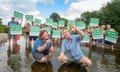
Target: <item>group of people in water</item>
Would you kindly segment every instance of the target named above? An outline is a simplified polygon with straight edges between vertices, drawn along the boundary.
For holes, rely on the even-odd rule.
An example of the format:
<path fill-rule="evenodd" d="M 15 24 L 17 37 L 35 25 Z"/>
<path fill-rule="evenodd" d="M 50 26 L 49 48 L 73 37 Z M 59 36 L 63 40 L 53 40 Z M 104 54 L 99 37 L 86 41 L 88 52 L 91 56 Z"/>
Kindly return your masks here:
<path fill-rule="evenodd" d="M 99 29 L 101 29 L 104 37 L 105 35 L 106 30 L 115 31 L 112 27 L 111 29 L 111 25 L 102 25 L 99 27 L 93 27 L 83 30 L 82 30 L 78 28 L 73 24 L 69 24 L 69 25 L 71 29 L 70 31 L 66 28 L 68 27 L 63 27 L 53 28 L 50 26 L 47 27 L 51 27 L 53 29 L 58 30 L 56 29 L 61 30 L 61 32 L 62 36 L 59 38 L 55 39 L 58 44 L 61 43 L 61 44 L 60 48 L 61 46 L 60 52 L 57 58 L 58 61 L 63 63 L 76 62 L 85 67 L 91 66 L 92 62 L 89 58 L 84 55 L 81 49 L 80 42 L 83 38 L 85 34 L 89 34 L 90 38 L 90 40 L 89 44 L 92 44 L 94 40 L 93 41 L 92 34 L 92 30 Z M 50 62 L 52 58 L 54 51 L 53 39 L 52 41 L 50 37 L 52 35 L 48 33 L 49 32 L 44 29 L 44 27 L 47 25 L 34 25 L 36 24 L 32 21 L 30 25 L 30 23 L 26 23 L 24 27 L 25 27 L 26 35 L 26 40 L 34 40 L 34 43 L 32 49 L 32 54 L 34 59 L 38 62 L 42 63 L 46 62 Z M 114 49 L 114 43 L 104 40 L 104 38 L 103 39 L 99 39 L 95 40 L 96 46 L 98 47 L 104 44 L 110 45 L 112 50 Z M 38 36 L 30 36 L 30 26 L 39 26 L 40 28 L 40 32 Z M 7 28 L 9 28 L 11 24 L 20 24 L 14 19 L 16 18 L 12 17 L 10 22 L 8 22 L 8 24 Z M 11 35 L 10 32 L 10 28 L 8 32 L 9 44 L 12 37 L 15 42 L 17 41 L 16 39 L 16 35 Z M 31 46 L 31 43 L 30 44 Z"/>

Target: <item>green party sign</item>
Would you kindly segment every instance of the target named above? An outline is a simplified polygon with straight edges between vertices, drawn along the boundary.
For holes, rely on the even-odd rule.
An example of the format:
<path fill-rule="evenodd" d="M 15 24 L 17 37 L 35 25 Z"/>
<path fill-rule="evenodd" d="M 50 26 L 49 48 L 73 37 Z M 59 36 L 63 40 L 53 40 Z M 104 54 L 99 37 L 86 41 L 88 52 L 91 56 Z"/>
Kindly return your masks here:
<path fill-rule="evenodd" d="M 100 19 L 98 18 L 91 18 L 90 21 L 90 27 L 99 26 L 99 23 Z"/>
<path fill-rule="evenodd" d="M 58 25 L 60 27 L 64 27 L 65 25 L 65 21 L 63 20 L 59 20 Z"/>
<path fill-rule="evenodd" d="M 69 20 L 68 19 L 67 24 L 75 24 L 75 20 Z"/>
<path fill-rule="evenodd" d="M 116 43 L 117 42 L 118 32 L 115 32 L 107 30 L 106 33 L 105 40 L 110 41 L 108 42 Z"/>
<path fill-rule="evenodd" d="M 14 35 L 18 34 L 22 34 L 22 29 L 20 25 L 15 24 L 11 24 L 10 27 L 10 34 Z"/>
<path fill-rule="evenodd" d="M 52 36 L 54 38 L 60 38 L 61 36 L 61 31 L 59 30 L 53 30 L 52 33 L 53 33 Z"/>
<path fill-rule="evenodd" d="M 51 34 L 51 28 L 49 27 L 45 27 L 45 30 L 49 33 L 47 34 Z"/>
<path fill-rule="evenodd" d="M 76 27 L 80 29 L 85 29 L 85 22 L 83 21 L 77 21 L 76 23 Z"/>
<path fill-rule="evenodd" d="M 26 22 L 27 21 L 33 21 L 33 15 L 25 15 Z"/>
<path fill-rule="evenodd" d="M 40 28 L 36 26 L 30 26 L 30 36 L 39 36 Z"/>
<path fill-rule="evenodd" d="M 41 22 L 41 20 L 36 18 L 35 17 L 35 22 L 36 24 L 40 24 Z"/>
<path fill-rule="evenodd" d="M 93 39 L 103 39 L 103 34 L 101 29 L 96 29 L 98 30 L 93 30 L 92 33 Z"/>
<path fill-rule="evenodd" d="M 46 18 L 46 24 L 51 26 L 53 22 L 53 19 L 51 18 Z"/>
<path fill-rule="evenodd" d="M 57 22 L 53 22 L 52 25 L 53 28 L 57 28 L 57 24 L 58 26 Z"/>
<path fill-rule="evenodd" d="M 70 33 L 71 29 L 70 24 L 69 26 L 68 24 L 67 29 Z"/>
<path fill-rule="evenodd" d="M 14 16 L 17 20 L 18 19 L 22 20 L 23 18 L 23 13 L 17 12 L 19 11 L 14 11 Z"/>
<path fill-rule="evenodd" d="M 87 34 L 85 35 L 84 36 L 81 42 L 82 43 L 89 43 L 90 39 L 89 35 Z"/>

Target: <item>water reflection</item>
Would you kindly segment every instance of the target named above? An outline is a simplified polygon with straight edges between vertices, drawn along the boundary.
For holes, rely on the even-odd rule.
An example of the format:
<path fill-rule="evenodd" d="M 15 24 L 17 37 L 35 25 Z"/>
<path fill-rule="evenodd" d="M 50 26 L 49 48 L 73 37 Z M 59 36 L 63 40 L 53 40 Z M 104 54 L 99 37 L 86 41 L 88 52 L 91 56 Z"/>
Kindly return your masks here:
<path fill-rule="evenodd" d="M 28 60 L 31 52 L 31 45 L 30 44 L 26 42 L 25 54 L 25 56 Z"/>
<path fill-rule="evenodd" d="M 9 44 L 8 49 L 8 54 L 19 54 L 20 52 L 20 45 L 17 43 L 13 44 L 11 47 Z"/>
<path fill-rule="evenodd" d="M 9 44 L 7 52 L 8 53 L 8 57 L 9 57 L 13 54 L 14 55 L 18 55 L 20 52 L 20 45 L 17 43 L 13 44 L 11 47 Z"/>
<path fill-rule="evenodd" d="M 12 46 L 6 46 L 9 45 L 7 42 L 0 46 L 0 52 L 1 50 L 0 55 L 1 60 L 0 63 L 1 67 L 0 68 L 0 72 L 83 72 L 81 71 L 80 70 L 80 66 L 77 64 L 68 65 L 59 63 L 56 59 L 56 58 L 59 54 L 60 49 L 59 45 L 57 49 L 57 47 L 55 47 L 55 50 L 52 61 L 52 64 L 45 64 L 34 62 L 33 64 L 34 59 L 32 57 L 31 51 L 31 47 L 30 45 L 32 44 L 26 44 L 26 45 L 22 43 L 25 43 L 25 39 L 23 37 L 21 43 L 17 44 L 17 43 Z M 88 56 L 92 61 L 92 66 L 88 68 L 88 72 L 119 72 L 120 70 L 120 49 L 116 49 L 115 53 L 110 53 L 112 52 L 108 49 L 97 48 L 93 47 L 89 47 L 89 50 L 88 47 L 81 47 L 84 51 L 85 53 L 86 51 L 86 56 Z M 14 71 L 9 71 L 12 69 Z M 7 64 L 6 66 L 6 62 L 7 60 Z M 7 56 L 6 54 L 7 51 Z M 32 62 L 32 66 L 31 64 Z M 9 70 L 8 68 L 9 66 Z"/>
<path fill-rule="evenodd" d="M 15 72 L 22 72 L 20 70 L 21 66 L 20 61 L 21 61 L 20 50 L 20 45 L 16 43 L 14 44 L 13 45 L 11 49 L 11 46 L 8 46 L 8 52 L 7 50 L 8 55 L 8 59 L 7 61 L 8 67 L 9 65 L 11 69 Z"/>
<path fill-rule="evenodd" d="M 87 69 L 83 67 L 80 67 L 80 65 L 81 64 L 75 63 L 68 64 L 65 63 L 63 64 L 59 67 L 58 72 L 87 72 Z"/>
<path fill-rule="evenodd" d="M 36 61 L 33 63 L 32 62 L 31 68 L 31 72 L 53 72 L 52 67 L 52 66 L 51 62 L 45 63 L 40 63 Z"/>
<path fill-rule="evenodd" d="M 116 55 L 115 59 L 115 63 L 119 65 L 120 65 L 120 49 L 116 49 L 115 52 L 115 57 Z"/>
<path fill-rule="evenodd" d="M 54 38 L 52 39 L 53 43 L 53 46 L 57 48 L 61 48 L 62 39 L 60 38 Z"/>

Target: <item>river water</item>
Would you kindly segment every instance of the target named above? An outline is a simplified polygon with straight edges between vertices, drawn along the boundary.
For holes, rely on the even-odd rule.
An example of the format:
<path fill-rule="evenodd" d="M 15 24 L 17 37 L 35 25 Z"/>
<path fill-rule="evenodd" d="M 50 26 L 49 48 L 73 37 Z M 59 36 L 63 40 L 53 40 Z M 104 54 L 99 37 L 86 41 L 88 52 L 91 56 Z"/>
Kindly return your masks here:
<path fill-rule="evenodd" d="M 83 72 L 79 70 L 81 69 L 80 68 L 78 64 L 73 64 L 69 65 L 63 64 L 57 61 L 57 59 L 56 59 L 59 53 L 60 49 L 60 48 L 55 47 L 55 50 L 51 63 L 37 63 L 33 58 L 31 54 L 31 48 L 30 46 L 26 44 L 26 40 L 23 36 L 18 42 L 13 47 L 9 46 L 8 41 L 4 43 L 0 44 L 0 72 Z M 82 46 L 82 50 L 86 56 L 88 56 L 92 61 L 92 66 L 88 68 L 85 69 L 87 69 L 87 72 L 120 72 L 120 50 L 116 50 L 116 52 L 114 53 L 110 52 L 109 49 L 105 50 L 100 48 L 95 48 L 89 49 L 88 47 Z M 82 71 L 85 72 L 86 72 L 86 71 Z"/>

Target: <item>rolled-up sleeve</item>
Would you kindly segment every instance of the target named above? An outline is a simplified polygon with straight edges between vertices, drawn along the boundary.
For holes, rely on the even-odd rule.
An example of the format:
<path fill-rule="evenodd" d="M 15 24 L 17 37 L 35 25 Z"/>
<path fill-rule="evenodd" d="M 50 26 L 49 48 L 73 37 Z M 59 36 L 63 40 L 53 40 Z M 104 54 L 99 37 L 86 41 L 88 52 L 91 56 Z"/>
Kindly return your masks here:
<path fill-rule="evenodd" d="M 78 41 L 82 40 L 81 39 L 80 35 L 74 35 L 75 39 Z"/>
<path fill-rule="evenodd" d="M 41 42 L 37 41 L 36 41 L 35 45 L 34 43 L 36 49 L 38 49 L 41 45 L 42 47 Z"/>
<path fill-rule="evenodd" d="M 61 52 L 63 52 L 64 54 L 65 50 L 65 41 L 63 39 L 61 47 Z"/>

